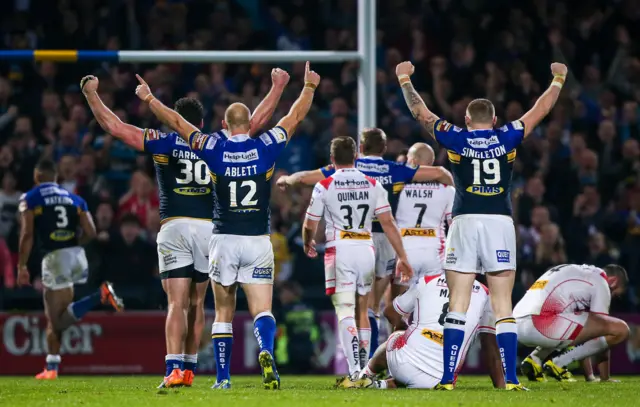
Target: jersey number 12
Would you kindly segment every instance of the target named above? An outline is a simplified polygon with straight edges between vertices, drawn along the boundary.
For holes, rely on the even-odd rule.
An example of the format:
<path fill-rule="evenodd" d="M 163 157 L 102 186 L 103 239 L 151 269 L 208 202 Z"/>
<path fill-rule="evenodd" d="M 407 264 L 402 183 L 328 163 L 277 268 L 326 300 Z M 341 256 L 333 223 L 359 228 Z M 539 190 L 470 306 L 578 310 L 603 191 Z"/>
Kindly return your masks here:
<path fill-rule="evenodd" d="M 240 190 L 246 190 L 246 193 L 240 202 L 241 206 L 245 207 L 250 206 L 255 206 L 259 203 L 257 199 L 253 199 L 257 191 L 257 186 L 256 181 L 250 180 L 240 182 Z M 229 183 L 230 195 L 230 207 L 237 207 L 238 181 L 233 181 Z"/>

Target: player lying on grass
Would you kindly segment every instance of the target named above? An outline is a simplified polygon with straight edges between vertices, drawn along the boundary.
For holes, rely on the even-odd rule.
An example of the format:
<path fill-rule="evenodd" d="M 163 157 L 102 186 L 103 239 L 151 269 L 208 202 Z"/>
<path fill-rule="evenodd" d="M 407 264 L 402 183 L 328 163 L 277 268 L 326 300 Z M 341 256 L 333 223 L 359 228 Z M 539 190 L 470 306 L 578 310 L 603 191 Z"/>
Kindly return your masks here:
<path fill-rule="evenodd" d="M 161 228 L 157 236 L 158 260 L 163 289 L 167 295 L 168 307 L 165 329 L 166 348 L 165 365 L 165 377 L 159 387 L 191 386 L 197 367 L 197 354 L 205 319 L 203 304 L 209 280 L 208 244 L 211 233 L 211 216 L 213 208 L 211 179 L 207 166 L 191 150 L 188 144 L 176 133 L 165 134 L 155 129 L 144 129 L 122 122 L 101 100 L 97 92 L 99 82 L 95 76 L 85 76 L 81 82 L 81 88 L 97 121 L 105 131 L 135 149 L 152 155 L 159 187 Z M 253 134 L 265 125 L 271 117 L 288 82 L 289 76 L 284 70 L 272 69 L 272 88 L 255 110 L 251 117 L 249 134 Z M 190 123 L 199 128 L 203 127 L 203 106 L 198 100 L 191 98 L 181 98 L 175 104 L 176 111 Z M 225 370 L 219 366 L 217 370 L 219 377 L 223 375 Z"/>
<path fill-rule="evenodd" d="M 339 337 L 349 368 L 349 375 L 339 379 L 337 385 L 344 388 L 355 387 L 360 372 L 366 365 L 370 352 L 371 333 L 367 309 L 368 299 L 375 273 L 374 243 L 371 235 L 372 222 L 375 215 L 397 256 L 397 271 L 405 282 L 413 275 L 402 244 L 402 239 L 393 218 L 386 191 L 381 183 L 354 168 L 357 153 L 356 142 L 350 137 L 338 137 L 331 141 L 331 161 L 335 169 L 334 174 L 319 182 L 314 188 L 310 204 L 307 210 L 302 232 L 305 253 L 312 258 L 317 256 L 314 238 L 320 221 L 324 216 L 326 231 L 325 270 L 326 292 L 330 296 L 337 315 Z"/>
<path fill-rule="evenodd" d="M 48 160 L 41 160 L 34 169 L 35 187 L 21 197 L 19 208 L 21 216 L 21 228 L 19 248 L 18 277 L 18 284 L 22 286 L 30 284 L 30 274 L 27 268 L 35 237 L 43 255 L 42 264 L 42 279 L 44 308 L 47 321 L 46 336 L 48 352 L 44 371 L 37 375 L 36 379 L 48 380 L 57 378 L 61 358 L 60 353 L 62 333 L 100 303 L 109 304 L 119 312 L 123 307 L 121 299 L 116 296 L 110 283 L 104 282 L 95 293 L 73 302 L 74 292 L 73 284 L 85 284 L 88 277 L 88 264 L 83 245 L 95 238 L 96 230 L 86 203 L 82 198 L 63 189 L 56 182 L 57 176 L 55 162 Z"/>
<path fill-rule="evenodd" d="M 538 347 L 522 362 L 522 370 L 530 380 L 544 381 L 544 373 L 560 381 L 569 379 L 572 375 L 565 367 L 573 362 L 595 356 L 599 363 L 601 380 L 609 380 L 609 349 L 627 339 L 629 335 L 629 327 L 625 322 L 608 314 L 612 296 L 620 296 L 625 292 L 628 282 L 628 277 L 625 268 L 612 264 L 601 269 L 591 265 L 566 264 L 551 268 L 534 283 L 513 310 L 517 323 L 519 341 L 524 345 Z M 566 350 L 558 356 L 546 361 L 547 357 L 556 350 Z"/>
<path fill-rule="evenodd" d="M 385 343 L 379 347 L 365 369 L 361 373 L 361 379 L 358 383 L 358 387 L 374 388 L 382 389 L 400 387 L 432 389 L 438 384 L 445 368 L 443 358 L 443 328 L 449 304 L 449 291 L 445 274 L 423 277 L 405 293 L 395 299 L 385 310 L 385 315 L 396 329 L 406 327 L 406 322 L 413 313 L 414 320 L 405 331 L 399 330 L 394 332 Z M 481 342 L 482 350 L 494 387 L 505 388 L 503 370 L 495 335 L 495 322 L 492 311 L 487 288 L 476 281 L 473 285 L 464 338 L 457 360 L 452 360 L 447 362 L 455 371 L 454 382 L 471 344 L 477 335 Z M 375 380 L 374 377 L 387 368 L 393 378 L 385 380 Z"/>

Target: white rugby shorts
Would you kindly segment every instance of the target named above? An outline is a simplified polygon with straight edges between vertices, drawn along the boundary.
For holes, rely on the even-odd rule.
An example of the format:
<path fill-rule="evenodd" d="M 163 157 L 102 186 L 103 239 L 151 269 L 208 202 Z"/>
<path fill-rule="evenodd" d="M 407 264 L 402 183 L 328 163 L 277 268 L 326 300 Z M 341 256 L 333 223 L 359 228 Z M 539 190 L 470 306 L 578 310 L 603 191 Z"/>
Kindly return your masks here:
<path fill-rule="evenodd" d="M 396 331 L 389 337 L 386 348 L 386 355 L 389 372 L 395 381 L 405 385 L 409 388 L 428 389 L 434 388 L 440 381 L 440 377 L 430 375 L 414 366 L 410 361 L 416 359 L 411 354 L 409 346 L 407 344 L 404 331 Z"/>
<path fill-rule="evenodd" d="M 476 273 L 495 272 L 516 269 L 516 240 L 514 223 L 510 217 L 501 215 L 468 214 L 456 216 L 453 220 L 446 241 L 444 269 L 466 273 Z"/>
<path fill-rule="evenodd" d="M 380 232 L 374 232 L 372 235 L 373 244 L 375 249 L 375 277 L 380 278 L 388 277 L 393 275 L 395 271 L 395 253 L 386 235 Z"/>
<path fill-rule="evenodd" d="M 588 311 L 578 312 L 579 313 L 569 312 L 558 314 L 532 315 L 516 318 L 518 339 L 522 344 L 533 347 L 537 347 L 561 349 L 565 348 L 571 344 L 579 334 L 586 323 L 589 315 Z"/>
<path fill-rule="evenodd" d="M 193 268 L 198 272 L 207 275 L 209 271 L 208 258 L 208 250 L 209 240 L 212 234 L 212 226 L 211 222 L 205 220 L 182 218 L 178 218 L 169 221 L 163 224 L 157 236 L 157 249 L 160 274 L 172 272 L 171 271 L 193 265 Z"/>
<path fill-rule="evenodd" d="M 48 253 L 42 258 L 42 283 L 45 288 L 52 290 L 57 290 L 71 287 L 75 284 L 82 284 L 86 283 L 88 276 L 88 262 L 83 248 L 78 246 L 56 250 Z"/>
<path fill-rule="evenodd" d="M 330 295 L 343 292 L 355 292 L 360 295 L 365 295 L 370 292 L 374 278 L 375 260 L 374 247 L 369 244 L 338 244 L 335 246 L 326 248 L 324 260 L 325 268 L 325 278 L 326 294 Z"/>
<path fill-rule="evenodd" d="M 209 276 L 215 282 L 225 286 L 229 286 L 235 283 L 248 284 L 273 284 L 274 274 L 274 255 L 271 241 L 269 235 L 251 236 L 220 234 L 213 234 L 210 239 L 209 248 Z"/>

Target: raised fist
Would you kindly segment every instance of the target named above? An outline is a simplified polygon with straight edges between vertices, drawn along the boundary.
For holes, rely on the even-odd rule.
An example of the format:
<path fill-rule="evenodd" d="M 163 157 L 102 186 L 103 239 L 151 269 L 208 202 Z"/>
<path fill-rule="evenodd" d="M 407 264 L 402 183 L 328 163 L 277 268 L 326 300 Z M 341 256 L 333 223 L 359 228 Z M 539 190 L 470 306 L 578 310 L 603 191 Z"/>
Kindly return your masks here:
<path fill-rule="evenodd" d="M 414 72 L 415 68 L 413 64 L 409 61 L 405 61 L 400 63 L 396 66 L 396 74 L 397 76 L 406 75 L 411 76 Z"/>
<path fill-rule="evenodd" d="M 82 89 L 83 94 L 86 94 L 97 91 L 99 83 L 99 82 L 98 78 L 92 75 L 87 75 L 81 79 L 80 85 L 81 91 Z"/>
<path fill-rule="evenodd" d="M 274 68 L 276 69 L 272 69 L 271 76 L 273 85 L 277 87 L 279 87 L 284 88 L 288 83 L 290 78 L 288 73 L 285 71 L 279 68 Z"/>
<path fill-rule="evenodd" d="M 553 75 L 561 75 L 566 76 L 568 71 L 568 69 L 566 65 L 561 63 L 555 62 L 551 64 L 550 68 Z"/>

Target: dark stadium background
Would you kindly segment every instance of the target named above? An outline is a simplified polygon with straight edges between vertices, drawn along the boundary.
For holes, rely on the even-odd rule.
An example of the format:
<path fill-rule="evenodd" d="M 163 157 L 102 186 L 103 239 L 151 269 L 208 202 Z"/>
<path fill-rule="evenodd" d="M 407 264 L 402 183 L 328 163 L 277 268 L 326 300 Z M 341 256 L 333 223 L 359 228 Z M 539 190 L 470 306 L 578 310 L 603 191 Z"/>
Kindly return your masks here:
<path fill-rule="evenodd" d="M 552 60 L 567 63 L 570 73 L 560 100 L 549 117 L 519 149 L 514 174 L 513 202 L 518 233 L 518 281 L 513 301 L 549 266 L 566 262 L 604 265 L 615 261 L 627 268 L 631 282 L 627 297 L 614 301 L 613 312 L 637 312 L 640 263 L 640 45 L 640 0 L 520 0 L 378 0 L 377 85 L 377 123 L 390 137 L 386 158 L 401 160 L 406 149 L 417 140 L 430 142 L 438 153 L 437 164 L 447 165 L 444 155 L 413 119 L 406 108 L 394 74 L 396 63 L 410 58 L 416 66 L 414 83 L 432 109 L 456 125 L 464 125 L 465 107 L 471 98 L 486 97 L 494 102 L 501 123 L 519 118 L 548 85 Z M 114 282 L 130 310 L 156 310 L 164 308 L 164 297 L 157 274 L 155 239 L 159 226 L 157 193 L 151 157 L 138 154 L 104 132 L 94 122 L 78 86 L 81 76 L 95 73 L 100 79 L 100 94 L 122 119 L 141 127 L 161 127 L 146 106 L 135 97 L 135 73 L 140 73 L 167 104 L 185 95 L 199 97 L 206 109 L 205 130 L 217 130 L 226 105 L 239 100 L 254 108 L 269 88 L 271 64 L 149 64 L 0 62 L 0 309 L 7 311 L 41 310 L 39 260 L 35 254 L 30 263 L 33 287 L 16 288 L 18 219 L 16 213 L 19 194 L 32 188 L 32 168 L 40 156 L 51 156 L 59 164 L 60 184 L 87 199 L 100 235 L 87 249 L 90 265 L 90 283 L 77 289 L 78 296 L 95 288 L 104 278 Z M 287 50 L 356 50 L 356 0 L 7 0 L 1 5 L 0 46 L 4 49 Z M 278 163 L 279 174 L 315 168 L 328 163 L 328 143 L 334 136 L 356 136 L 357 64 L 314 64 L 322 78 L 311 113 Z M 272 236 L 277 264 L 276 289 L 284 285 L 302 294 L 302 300 L 317 310 L 331 309 L 324 295 L 322 260 L 309 260 L 301 252 L 300 226 L 311 191 L 281 192 L 274 188 L 272 199 Z M 303 64 L 281 64 L 293 77 L 274 117 L 274 122 L 286 112 L 302 85 Z"/>

